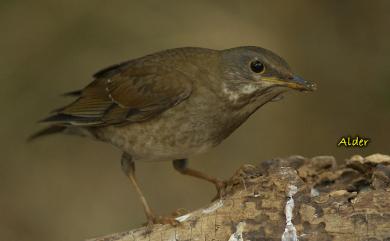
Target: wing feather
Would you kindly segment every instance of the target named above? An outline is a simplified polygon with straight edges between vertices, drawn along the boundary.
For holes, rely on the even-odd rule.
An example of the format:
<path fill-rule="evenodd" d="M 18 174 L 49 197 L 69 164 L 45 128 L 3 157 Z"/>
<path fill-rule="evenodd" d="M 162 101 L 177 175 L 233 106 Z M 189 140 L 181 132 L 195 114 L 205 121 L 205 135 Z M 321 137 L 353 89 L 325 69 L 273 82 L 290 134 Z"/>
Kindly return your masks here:
<path fill-rule="evenodd" d="M 181 72 L 174 69 L 166 69 L 154 66 L 149 66 L 145 67 L 132 65 L 127 63 L 116 65 L 108 68 L 95 74 L 96 79 L 79 93 L 79 97 L 74 102 L 64 107 L 57 110 L 56 114 L 44 120 L 46 122 L 56 122 L 65 125 L 102 126 L 112 124 L 119 124 L 144 121 L 154 117 L 189 97 L 192 91 L 192 80 L 187 76 Z"/>

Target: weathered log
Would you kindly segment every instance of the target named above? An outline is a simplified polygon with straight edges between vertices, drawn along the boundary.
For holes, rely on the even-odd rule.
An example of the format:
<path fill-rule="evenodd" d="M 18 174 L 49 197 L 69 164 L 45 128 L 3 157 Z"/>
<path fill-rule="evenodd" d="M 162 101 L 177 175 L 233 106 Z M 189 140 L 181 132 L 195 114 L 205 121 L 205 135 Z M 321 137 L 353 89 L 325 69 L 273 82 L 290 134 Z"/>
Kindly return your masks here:
<path fill-rule="evenodd" d="M 206 207 L 179 217 L 180 225 L 175 227 L 168 225 L 154 225 L 151 229 L 146 227 L 92 239 L 89 241 L 123 241 L 127 240 L 170 241 L 199 240 L 227 241 L 288 240 L 339 240 L 343 241 L 356 240 L 390 240 L 390 156 L 376 154 L 364 158 L 360 156 L 354 156 L 338 167 L 335 159 L 330 156 L 321 156 L 308 159 L 300 156 L 264 161 L 257 166 L 245 165 L 238 170 L 228 182 L 226 190 L 226 196 Z"/>

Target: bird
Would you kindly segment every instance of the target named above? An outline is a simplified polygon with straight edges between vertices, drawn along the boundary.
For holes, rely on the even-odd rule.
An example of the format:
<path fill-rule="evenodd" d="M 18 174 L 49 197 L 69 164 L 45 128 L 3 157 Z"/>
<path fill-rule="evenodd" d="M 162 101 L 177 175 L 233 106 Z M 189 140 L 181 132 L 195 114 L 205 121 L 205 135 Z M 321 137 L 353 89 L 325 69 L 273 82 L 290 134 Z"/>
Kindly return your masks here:
<path fill-rule="evenodd" d="M 76 135 L 110 143 L 122 151 L 121 167 L 138 194 L 149 224 L 172 222 L 172 219 L 159 217 L 151 209 L 135 177 L 135 163 L 142 161 L 172 161 L 174 168 L 182 174 L 200 178 L 212 183 L 216 186 L 218 194 L 222 193 L 225 185 L 224 181 L 188 167 L 188 157 L 206 151 L 218 145 L 248 119 L 252 114 L 266 103 L 280 100 L 282 95 L 289 90 L 306 91 L 315 91 L 316 83 L 305 80 L 294 73 L 284 59 L 268 49 L 254 46 L 242 46 L 222 50 L 194 47 L 185 47 L 164 50 L 107 67 L 94 74 L 93 79 L 85 88 L 63 94 L 74 98 L 70 104 L 55 110 L 40 122 L 49 123 L 47 127 L 31 136 L 30 140 L 57 133 Z"/>

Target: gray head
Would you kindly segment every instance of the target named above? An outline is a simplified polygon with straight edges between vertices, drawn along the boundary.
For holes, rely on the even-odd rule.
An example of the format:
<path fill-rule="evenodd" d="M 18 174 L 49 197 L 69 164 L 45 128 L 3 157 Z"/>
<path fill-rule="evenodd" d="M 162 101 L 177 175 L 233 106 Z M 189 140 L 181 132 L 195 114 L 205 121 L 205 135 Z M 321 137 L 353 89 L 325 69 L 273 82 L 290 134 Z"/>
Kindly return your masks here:
<path fill-rule="evenodd" d="M 276 89 L 281 93 L 289 89 L 293 89 L 303 91 L 313 91 L 316 87 L 314 83 L 305 80 L 293 73 L 285 60 L 271 51 L 263 48 L 251 46 L 244 47 L 241 47 L 223 50 L 221 52 L 220 70 L 222 71 L 223 81 L 225 92 L 236 98 L 255 98 Z"/>

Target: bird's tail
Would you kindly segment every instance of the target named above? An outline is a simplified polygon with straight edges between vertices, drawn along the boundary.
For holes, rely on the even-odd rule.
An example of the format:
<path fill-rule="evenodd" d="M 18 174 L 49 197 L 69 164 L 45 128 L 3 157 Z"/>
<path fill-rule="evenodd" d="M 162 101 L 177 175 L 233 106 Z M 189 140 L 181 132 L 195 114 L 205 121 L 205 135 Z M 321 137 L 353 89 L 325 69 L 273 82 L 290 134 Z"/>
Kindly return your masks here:
<path fill-rule="evenodd" d="M 29 142 L 41 137 L 49 135 L 56 134 L 64 132 L 67 128 L 66 126 L 52 125 L 50 126 L 40 130 L 37 132 L 28 137 L 27 141 Z"/>
<path fill-rule="evenodd" d="M 60 125 L 56 124 L 54 124 L 42 129 L 28 137 L 27 140 L 29 142 L 42 137 L 44 136 L 61 133 L 65 133 L 68 132 L 69 126 Z M 61 96 L 68 97 L 80 97 L 82 93 L 82 90 L 75 90 L 77 91 L 73 91 L 65 93 Z M 51 111 L 53 112 L 58 112 L 62 110 L 64 108 L 60 108 L 58 109 Z M 41 122 L 45 121 L 43 120 L 39 121 Z M 53 115 L 56 116 L 58 115 Z"/>

